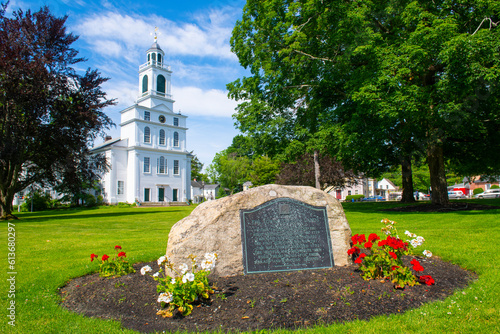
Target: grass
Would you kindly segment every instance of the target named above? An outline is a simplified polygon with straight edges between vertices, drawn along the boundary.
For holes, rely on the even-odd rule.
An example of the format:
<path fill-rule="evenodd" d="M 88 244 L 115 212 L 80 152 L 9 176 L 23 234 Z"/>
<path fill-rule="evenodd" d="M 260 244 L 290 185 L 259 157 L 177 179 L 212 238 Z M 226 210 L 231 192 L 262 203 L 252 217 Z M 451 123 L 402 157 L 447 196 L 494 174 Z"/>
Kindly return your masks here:
<path fill-rule="evenodd" d="M 90 262 L 90 253 L 114 255 L 114 245 L 121 245 L 131 262 L 142 262 L 156 259 L 165 252 L 168 233 L 173 224 L 189 214 L 194 207 L 156 208 L 127 208 L 105 207 L 92 210 L 66 210 L 35 213 L 19 213 L 20 220 L 14 222 L 16 235 L 15 292 L 16 309 L 15 328 L 8 325 L 7 308 L 11 300 L 8 296 L 7 236 L 8 222 L 0 222 L 2 233 L 0 260 L 4 269 L 0 283 L 2 316 L 0 322 L 0 332 L 11 333 L 83 333 L 137 333 L 120 327 L 120 322 L 88 318 L 66 311 L 59 306 L 60 300 L 57 290 L 72 278 L 93 272 L 98 266 Z M 400 232 L 408 230 L 426 238 L 425 247 L 441 258 L 476 272 L 480 278 L 463 291 L 458 291 L 445 300 L 428 304 L 404 314 L 377 317 L 367 322 L 361 321 L 317 327 L 296 332 L 319 333 L 378 333 L 382 331 L 390 333 L 467 333 L 482 332 L 499 333 L 500 323 L 500 291 L 499 286 L 500 268 L 498 240 L 500 240 L 500 210 L 439 213 L 411 213 L 385 212 L 381 210 L 401 204 L 393 203 L 343 203 L 353 234 L 380 232 L 382 217 L 396 221 Z M 483 204 L 500 205 L 500 200 L 477 200 Z M 281 334 L 288 331 L 275 331 Z"/>

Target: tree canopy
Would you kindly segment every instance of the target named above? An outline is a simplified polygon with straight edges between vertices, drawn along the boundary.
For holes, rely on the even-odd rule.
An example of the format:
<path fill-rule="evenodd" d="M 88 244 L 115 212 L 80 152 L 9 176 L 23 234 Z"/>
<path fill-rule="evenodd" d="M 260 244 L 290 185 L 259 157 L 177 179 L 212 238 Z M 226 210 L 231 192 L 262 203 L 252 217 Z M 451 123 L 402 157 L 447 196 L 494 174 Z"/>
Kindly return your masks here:
<path fill-rule="evenodd" d="M 409 0 L 368 1 L 278 0 L 247 0 L 242 19 L 234 27 L 231 45 L 242 66 L 249 69 L 251 74 L 228 85 L 231 97 L 240 100 L 236 118 L 241 127 L 261 136 L 281 131 L 294 135 L 307 134 L 301 140 L 318 152 L 327 151 L 338 158 L 345 167 L 369 174 L 379 174 L 391 166 L 400 163 L 411 172 L 411 162 L 425 157 L 429 170 L 433 204 L 448 205 L 445 163 L 465 173 L 493 173 L 500 169 L 499 155 L 490 153 L 499 150 L 500 51 L 500 5 L 496 0 L 437 1 Z"/>
<path fill-rule="evenodd" d="M 105 129 L 114 124 L 102 110 L 115 102 L 107 99 L 100 87 L 107 79 L 101 77 L 97 71 L 89 69 L 81 76 L 71 67 L 84 61 L 71 46 L 78 38 L 72 34 L 67 32 L 65 27 L 66 17 L 56 19 L 45 6 L 36 12 L 17 10 L 11 19 L 5 16 L 6 6 L 3 6 L 0 17 L 0 213 L 3 218 L 11 216 L 13 195 L 34 183 L 51 185 L 64 184 L 68 186 L 81 184 L 82 180 L 96 177 L 98 173 L 106 168 L 106 163 L 103 157 L 92 156 L 89 151 L 89 144 Z"/>

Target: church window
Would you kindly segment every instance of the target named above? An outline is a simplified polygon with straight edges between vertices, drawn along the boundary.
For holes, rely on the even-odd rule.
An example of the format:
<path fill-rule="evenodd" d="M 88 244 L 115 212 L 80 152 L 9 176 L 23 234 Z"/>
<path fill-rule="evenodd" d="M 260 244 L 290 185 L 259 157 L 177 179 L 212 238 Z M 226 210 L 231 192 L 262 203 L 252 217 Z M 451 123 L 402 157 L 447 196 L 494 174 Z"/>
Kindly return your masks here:
<path fill-rule="evenodd" d="M 149 111 L 145 111 L 144 114 L 144 120 L 149 121 L 150 121 L 150 113 Z"/>
<path fill-rule="evenodd" d="M 144 157 L 144 173 L 150 173 L 150 158 L 148 157 Z"/>
<path fill-rule="evenodd" d="M 162 129 L 160 129 L 159 134 L 159 144 L 161 145 L 165 145 L 165 131 Z"/>
<path fill-rule="evenodd" d="M 162 61 L 162 55 L 160 54 L 158 54 L 158 63 L 161 63 Z"/>
<path fill-rule="evenodd" d="M 179 160 L 174 160 L 174 165 L 173 174 L 175 175 L 179 175 Z"/>
<path fill-rule="evenodd" d="M 166 160 L 165 157 L 161 156 L 158 158 L 157 165 L 157 173 L 160 174 L 166 174 L 167 172 Z"/>
<path fill-rule="evenodd" d="M 173 125 L 175 126 L 179 126 L 179 118 L 175 117 L 173 119 Z"/>
<path fill-rule="evenodd" d="M 154 53 L 152 53 L 152 59 L 154 63 L 156 60 L 156 54 Z"/>
<path fill-rule="evenodd" d="M 179 136 L 178 132 L 174 132 L 174 147 L 178 147 L 179 145 Z"/>
<path fill-rule="evenodd" d="M 151 141 L 151 136 L 150 129 L 149 127 L 145 127 L 144 130 L 144 142 L 146 143 L 150 143 Z"/>
<path fill-rule="evenodd" d="M 117 195 L 123 195 L 124 193 L 124 181 L 117 181 Z"/>
<path fill-rule="evenodd" d="M 144 188 L 144 200 L 145 202 L 149 202 L 150 200 L 150 188 Z"/>
<path fill-rule="evenodd" d="M 150 54 L 148 54 L 148 62 L 150 62 Z"/>
<path fill-rule="evenodd" d="M 164 76 L 162 75 L 158 75 L 157 80 L 157 90 L 159 93 L 163 93 L 160 95 L 164 95 L 165 93 L 165 86 L 166 80 Z"/>
<path fill-rule="evenodd" d="M 142 93 L 146 93 L 148 90 L 148 76 L 146 75 L 144 75 L 142 81 Z"/>

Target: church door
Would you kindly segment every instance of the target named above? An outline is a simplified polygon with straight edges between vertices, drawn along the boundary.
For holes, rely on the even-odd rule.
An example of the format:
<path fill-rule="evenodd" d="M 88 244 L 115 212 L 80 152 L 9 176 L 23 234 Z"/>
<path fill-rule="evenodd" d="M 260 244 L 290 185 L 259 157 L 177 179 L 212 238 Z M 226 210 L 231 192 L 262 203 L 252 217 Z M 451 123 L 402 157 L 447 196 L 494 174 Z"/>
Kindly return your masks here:
<path fill-rule="evenodd" d="M 176 202 L 178 201 L 178 189 L 173 189 L 173 201 Z"/>
<path fill-rule="evenodd" d="M 158 191 L 158 200 L 159 202 L 163 202 L 164 200 L 164 188 L 159 188 Z"/>

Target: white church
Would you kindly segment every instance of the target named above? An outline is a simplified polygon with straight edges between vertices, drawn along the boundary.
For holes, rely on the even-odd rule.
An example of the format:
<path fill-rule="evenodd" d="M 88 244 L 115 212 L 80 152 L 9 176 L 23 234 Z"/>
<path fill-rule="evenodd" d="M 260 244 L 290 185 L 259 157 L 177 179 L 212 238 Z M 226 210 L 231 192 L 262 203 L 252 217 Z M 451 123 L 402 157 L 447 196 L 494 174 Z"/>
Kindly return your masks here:
<path fill-rule="evenodd" d="M 105 202 L 112 204 L 120 202 L 136 203 L 159 202 L 186 202 L 190 200 L 191 194 L 191 156 L 187 150 L 186 143 L 186 122 L 187 116 L 174 112 L 171 91 L 171 67 L 165 64 L 165 54 L 156 41 L 156 36 L 155 41 L 147 52 L 147 62 L 139 67 L 139 94 L 135 104 L 121 111 L 120 138 L 109 138 L 101 145 L 94 147 L 93 152 L 105 154 L 111 169 L 101 179 L 102 193 Z"/>

